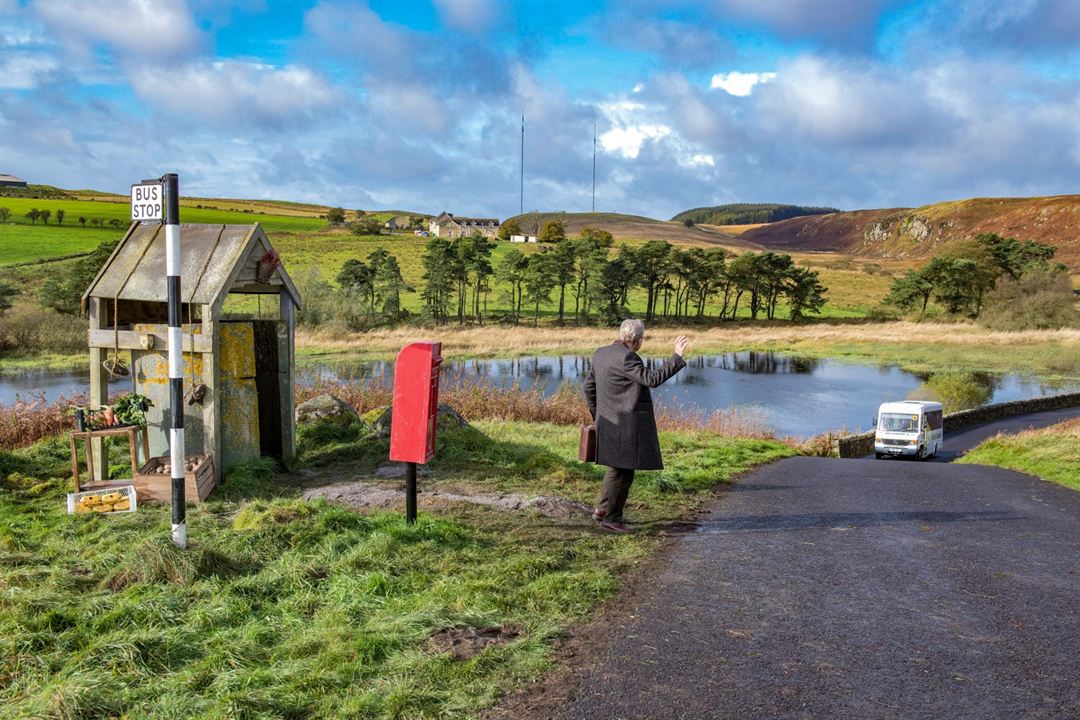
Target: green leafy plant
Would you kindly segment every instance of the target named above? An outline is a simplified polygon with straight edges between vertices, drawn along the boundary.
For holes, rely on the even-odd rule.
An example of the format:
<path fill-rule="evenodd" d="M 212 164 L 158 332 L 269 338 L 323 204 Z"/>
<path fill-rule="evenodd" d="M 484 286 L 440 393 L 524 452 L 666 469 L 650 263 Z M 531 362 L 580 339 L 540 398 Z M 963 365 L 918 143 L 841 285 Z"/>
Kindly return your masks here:
<path fill-rule="evenodd" d="M 113 405 L 113 410 L 120 423 L 124 425 L 146 425 L 145 412 L 155 404 L 149 397 L 136 393 L 129 393 L 118 398 Z"/>

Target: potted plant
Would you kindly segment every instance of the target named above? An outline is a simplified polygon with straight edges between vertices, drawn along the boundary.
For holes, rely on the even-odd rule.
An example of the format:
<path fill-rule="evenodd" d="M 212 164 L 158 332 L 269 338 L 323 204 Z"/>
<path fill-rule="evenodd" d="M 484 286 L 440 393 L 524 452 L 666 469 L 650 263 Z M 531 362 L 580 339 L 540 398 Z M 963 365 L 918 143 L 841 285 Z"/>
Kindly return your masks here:
<path fill-rule="evenodd" d="M 111 407 L 115 425 L 132 425 L 145 426 L 146 422 L 145 412 L 155 404 L 147 396 L 136 393 L 130 393 L 117 398 Z"/>

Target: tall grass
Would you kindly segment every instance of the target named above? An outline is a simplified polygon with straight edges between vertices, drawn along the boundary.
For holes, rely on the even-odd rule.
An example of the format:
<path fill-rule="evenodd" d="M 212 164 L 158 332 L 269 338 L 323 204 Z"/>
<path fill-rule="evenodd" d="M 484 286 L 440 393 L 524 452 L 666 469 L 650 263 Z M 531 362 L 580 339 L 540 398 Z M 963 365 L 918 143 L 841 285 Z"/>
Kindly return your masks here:
<path fill-rule="evenodd" d="M 62 505 L 67 448 L 56 438 L 27 449 L 0 452 L 0 715 L 6 718 L 453 718 L 475 717 L 501 693 L 536 677 L 547 665 L 551 642 L 616 589 L 619 578 L 657 546 L 649 531 L 617 538 L 594 531 L 588 519 L 555 520 L 528 513 L 423 505 L 418 523 L 409 527 L 398 512 L 358 513 L 336 504 L 298 499 L 295 478 L 274 477 L 269 463 L 249 464 L 233 472 L 207 502 L 188 509 L 189 548 L 179 552 L 169 543 L 169 506 L 140 504 L 139 512 L 112 517 L 67 516 Z M 424 486 L 559 495 L 586 504 L 595 498 L 602 470 L 575 461 L 576 429 L 566 426 L 478 421 L 475 427 L 440 430 L 444 445 Z M 718 483 L 755 464 L 792 454 L 774 441 L 718 439 L 704 432 L 663 435 L 668 466 L 663 475 L 645 472 L 629 503 L 636 520 L 663 528 Z M 508 630 L 503 641 L 462 659 L 435 644 L 436 638 L 491 626 Z M 331 481 L 352 481 L 386 457 L 387 439 L 372 439 L 358 471 L 353 464 L 335 463 Z"/>

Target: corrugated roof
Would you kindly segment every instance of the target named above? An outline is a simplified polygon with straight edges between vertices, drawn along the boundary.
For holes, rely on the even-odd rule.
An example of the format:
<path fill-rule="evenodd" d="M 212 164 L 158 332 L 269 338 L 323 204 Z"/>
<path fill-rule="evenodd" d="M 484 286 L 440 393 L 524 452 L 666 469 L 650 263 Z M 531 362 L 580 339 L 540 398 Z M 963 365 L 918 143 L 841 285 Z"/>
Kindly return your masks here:
<path fill-rule="evenodd" d="M 268 284 L 254 283 L 254 268 L 258 261 L 271 247 L 260 224 L 250 225 L 181 224 L 180 228 L 181 264 L 181 301 L 187 303 L 218 305 L 229 292 L 242 287 L 242 292 L 270 294 L 278 291 L 272 286 L 284 287 L 299 308 L 301 299 L 282 265 L 278 267 Z M 133 224 L 84 295 L 84 301 L 90 297 L 136 301 L 167 302 L 165 238 L 164 225 L 155 224 Z"/>

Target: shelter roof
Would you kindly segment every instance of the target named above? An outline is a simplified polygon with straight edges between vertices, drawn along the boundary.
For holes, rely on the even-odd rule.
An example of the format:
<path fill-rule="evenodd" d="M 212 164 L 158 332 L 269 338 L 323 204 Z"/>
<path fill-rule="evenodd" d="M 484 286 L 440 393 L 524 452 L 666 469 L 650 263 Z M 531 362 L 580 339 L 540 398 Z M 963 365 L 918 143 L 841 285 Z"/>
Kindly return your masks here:
<path fill-rule="evenodd" d="M 180 225 L 181 269 L 181 301 L 185 303 L 206 304 L 218 307 L 228 293 L 276 294 L 284 288 L 299 309 L 300 295 L 282 265 L 278 265 L 267 282 L 258 281 L 256 271 L 259 260 L 273 249 L 259 223 L 248 225 L 186 224 Z M 89 297 L 167 303 L 165 232 L 163 224 L 133 224 L 82 297 L 84 305 Z"/>

